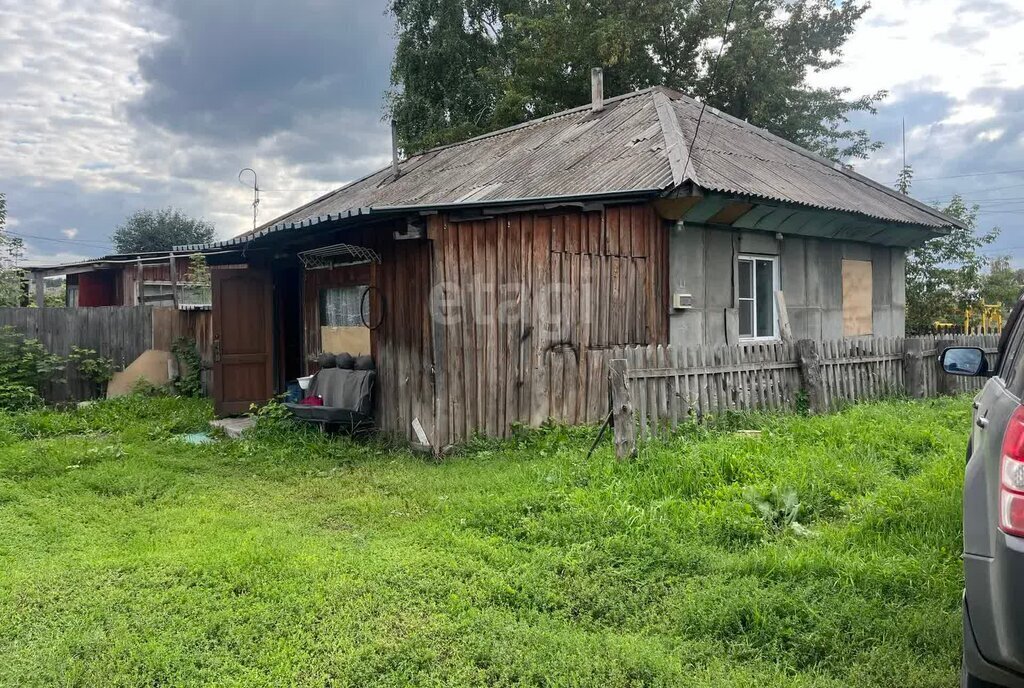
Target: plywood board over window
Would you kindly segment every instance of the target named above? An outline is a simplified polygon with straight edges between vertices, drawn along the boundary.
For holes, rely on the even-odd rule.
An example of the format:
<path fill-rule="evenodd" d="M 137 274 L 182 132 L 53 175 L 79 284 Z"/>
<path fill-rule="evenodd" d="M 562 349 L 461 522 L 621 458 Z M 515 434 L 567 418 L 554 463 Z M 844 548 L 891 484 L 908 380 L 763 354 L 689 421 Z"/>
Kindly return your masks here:
<path fill-rule="evenodd" d="M 850 337 L 855 336 L 871 335 L 873 318 L 872 303 L 873 294 L 872 273 L 872 265 L 871 261 L 849 260 L 842 260 L 842 267 L 844 336 Z"/>

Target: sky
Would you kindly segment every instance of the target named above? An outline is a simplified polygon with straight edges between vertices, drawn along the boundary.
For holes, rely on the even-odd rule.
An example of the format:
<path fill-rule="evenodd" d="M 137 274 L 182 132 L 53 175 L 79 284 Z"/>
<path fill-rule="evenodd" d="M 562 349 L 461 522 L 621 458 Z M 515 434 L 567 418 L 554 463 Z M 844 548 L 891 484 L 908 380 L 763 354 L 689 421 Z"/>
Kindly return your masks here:
<path fill-rule="evenodd" d="M 389 162 L 389 132 L 382 118 L 395 33 L 383 0 L 245 0 L 0 0 L 0 190 L 7 194 L 9 231 L 26 239 L 28 264 L 62 262 L 107 254 L 112 230 L 132 211 L 171 205 L 215 223 L 218 238 L 226 238 L 252 227 L 252 190 L 237 179 L 241 168 L 255 168 L 261 189 L 260 224 Z M 813 85 L 851 87 L 851 96 L 889 90 L 876 115 L 855 120 L 886 145 L 856 168 L 883 183 L 892 184 L 902 164 L 901 125 L 906 120 L 907 158 L 915 170 L 914 196 L 929 202 L 945 202 L 956 192 L 981 205 L 980 228 L 1001 227 L 1003 233 L 989 254 L 1008 254 L 1024 267 L 1024 42 L 1024 13 L 1010 0 L 876 0 L 844 49 L 842 67 L 810 76 Z"/>

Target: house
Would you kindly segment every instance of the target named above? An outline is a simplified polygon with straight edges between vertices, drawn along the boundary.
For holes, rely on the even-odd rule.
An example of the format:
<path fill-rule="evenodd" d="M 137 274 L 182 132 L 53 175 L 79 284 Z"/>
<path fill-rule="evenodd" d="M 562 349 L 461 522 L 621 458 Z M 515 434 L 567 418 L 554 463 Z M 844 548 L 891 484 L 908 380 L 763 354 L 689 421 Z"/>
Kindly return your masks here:
<path fill-rule="evenodd" d="M 164 251 L 126 254 L 113 254 L 99 258 L 76 262 L 24 268 L 35 285 L 37 306 L 43 304 L 41 292 L 46 277 L 66 276 L 65 306 L 70 307 L 129 306 L 134 305 L 171 306 L 192 309 L 210 308 L 208 288 L 190 283 L 191 255 Z"/>
<path fill-rule="evenodd" d="M 216 406 L 222 414 L 239 413 L 281 391 L 288 380 L 316 370 L 315 354 L 344 348 L 370 350 L 378 365 L 377 416 L 382 429 L 442 447 L 478 433 L 501 437 L 517 424 L 536 425 L 550 417 L 569 422 L 599 421 L 608 410 L 604 384 L 608 350 L 628 344 L 714 345 L 764 342 L 780 337 L 780 313 L 774 293 L 781 290 L 795 338 L 903 336 L 905 250 L 958 225 L 957 221 L 831 161 L 710 108 L 665 87 L 652 88 L 605 100 L 597 80 L 592 104 L 410 157 L 314 200 L 235 239 L 177 250 L 204 250 L 213 268 Z"/>

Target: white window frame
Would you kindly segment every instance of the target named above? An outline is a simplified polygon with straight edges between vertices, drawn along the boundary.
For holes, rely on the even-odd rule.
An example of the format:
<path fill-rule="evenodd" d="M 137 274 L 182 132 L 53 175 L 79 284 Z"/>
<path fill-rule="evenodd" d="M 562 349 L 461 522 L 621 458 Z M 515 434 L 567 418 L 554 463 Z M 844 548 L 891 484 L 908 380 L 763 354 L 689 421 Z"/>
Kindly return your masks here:
<path fill-rule="evenodd" d="M 761 341 L 777 341 L 779 337 L 779 319 L 778 308 L 774 292 L 780 289 L 780 273 L 778 256 L 770 255 L 746 254 L 739 254 L 736 259 L 737 283 L 737 290 L 739 282 L 738 277 L 741 261 L 750 261 L 754 264 L 751 276 L 752 297 L 741 297 L 737 291 L 737 319 L 739 314 L 739 301 L 751 301 L 753 335 L 739 335 L 739 339 L 744 342 Z M 773 332 L 768 336 L 760 336 L 756 335 L 757 327 L 757 298 L 756 261 L 768 262 L 772 264 L 773 287 L 771 295 Z"/>

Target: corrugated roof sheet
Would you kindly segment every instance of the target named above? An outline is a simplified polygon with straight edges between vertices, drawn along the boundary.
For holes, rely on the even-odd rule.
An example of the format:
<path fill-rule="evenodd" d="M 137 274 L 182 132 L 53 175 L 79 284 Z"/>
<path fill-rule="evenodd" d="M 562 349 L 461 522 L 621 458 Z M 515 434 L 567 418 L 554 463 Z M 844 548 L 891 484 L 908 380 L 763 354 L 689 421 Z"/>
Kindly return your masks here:
<path fill-rule="evenodd" d="M 930 229 L 956 226 L 958 222 L 886 187 L 762 130 L 710 108 L 706 108 L 695 145 L 690 149 L 701 106 L 691 98 L 665 88 L 655 87 L 609 100 L 602 111 L 594 113 L 588 105 L 469 140 L 425 152 L 400 163 L 400 177 L 395 180 L 389 167 L 356 181 L 276 219 L 256 230 L 210 246 L 239 244 L 275 231 L 376 212 L 419 207 L 457 207 L 462 205 L 661 192 L 688 180 L 700 188 L 821 209 L 847 211 L 883 221 L 911 224 Z"/>

